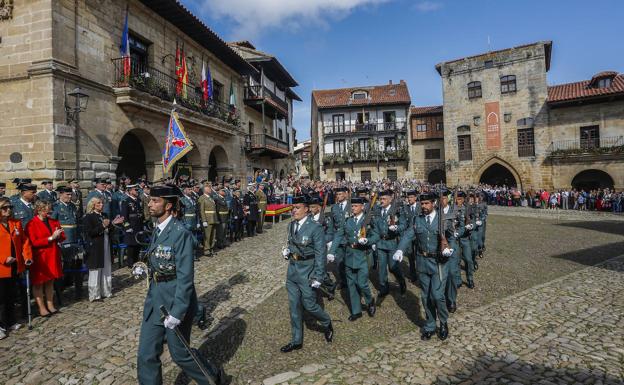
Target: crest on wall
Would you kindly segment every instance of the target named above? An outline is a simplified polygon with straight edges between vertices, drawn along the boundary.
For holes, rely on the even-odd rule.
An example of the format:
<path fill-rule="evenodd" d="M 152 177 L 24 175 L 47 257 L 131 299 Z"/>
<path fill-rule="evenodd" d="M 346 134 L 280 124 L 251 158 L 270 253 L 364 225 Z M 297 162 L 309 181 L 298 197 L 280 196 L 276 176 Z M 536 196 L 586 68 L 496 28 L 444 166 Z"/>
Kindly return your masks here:
<path fill-rule="evenodd" d="M 0 0 L 0 20 L 5 20 L 12 19 L 13 4 L 13 0 Z"/>

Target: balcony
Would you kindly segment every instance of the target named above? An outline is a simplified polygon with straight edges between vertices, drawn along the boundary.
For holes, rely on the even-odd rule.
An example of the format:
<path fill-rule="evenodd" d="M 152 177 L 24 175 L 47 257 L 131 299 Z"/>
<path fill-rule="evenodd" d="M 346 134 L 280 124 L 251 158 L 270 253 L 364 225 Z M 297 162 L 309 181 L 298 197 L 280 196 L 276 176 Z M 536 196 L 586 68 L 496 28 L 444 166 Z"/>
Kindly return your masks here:
<path fill-rule="evenodd" d="M 412 139 L 413 141 L 417 140 L 438 139 L 444 139 L 444 131 L 442 130 L 434 130 L 418 131 L 412 130 L 413 135 Z"/>
<path fill-rule="evenodd" d="M 547 150 L 547 156 L 553 159 L 564 161 L 588 161 L 618 159 L 623 159 L 624 155 L 624 136 L 616 136 L 612 137 L 555 141 L 551 143 Z"/>
<path fill-rule="evenodd" d="M 247 135 L 246 142 L 247 149 L 251 154 L 259 156 L 269 156 L 273 159 L 289 157 L 290 153 L 289 144 L 286 142 L 266 134 L 251 134 Z"/>
<path fill-rule="evenodd" d="M 114 65 L 113 82 L 113 87 L 117 96 L 117 103 L 123 105 L 131 105 L 141 109 L 149 109 L 162 113 L 169 114 L 171 107 L 170 103 L 153 103 L 154 97 L 163 102 L 173 102 L 174 96 L 177 104 L 195 113 L 189 113 L 185 118 L 197 124 L 207 126 L 206 118 L 227 133 L 232 135 L 232 126 L 240 128 L 240 116 L 234 107 L 215 100 L 202 101 L 201 87 L 186 84 L 186 97 L 181 97 L 177 91 L 177 80 L 165 73 L 150 66 L 131 61 L 129 76 L 124 73 L 124 58 L 112 59 Z"/>
<path fill-rule="evenodd" d="M 355 163 L 372 163 L 398 161 L 407 161 L 409 157 L 409 151 L 407 147 L 403 147 L 395 150 L 390 149 L 382 151 L 376 151 L 372 150 L 366 151 L 357 151 L 329 154 L 325 154 L 323 157 L 323 163 L 332 166 L 335 164 L 341 165 Z"/>
<path fill-rule="evenodd" d="M 331 125 L 323 127 L 324 137 L 343 136 L 352 136 L 361 135 L 366 136 L 378 134 L 394 134 L 405 133 L 407 132 L 406 128 L 407 126 L 406 122 L 383 122 L 379 123 L 359 123 L 348 125 Z"/>
<path fill-rule="evenodd" d="M 262 114 L 263 110 L 262 106 L 264 103 L 264 112 L 268 117 L 272 118 L 276 116 L 280 119 L 288 119 L 288 104 L 265 86 L 259 85 L 251 85 L 247 84 L 244 89 L 244 100 L 245 104 L 255 109 Z"/>

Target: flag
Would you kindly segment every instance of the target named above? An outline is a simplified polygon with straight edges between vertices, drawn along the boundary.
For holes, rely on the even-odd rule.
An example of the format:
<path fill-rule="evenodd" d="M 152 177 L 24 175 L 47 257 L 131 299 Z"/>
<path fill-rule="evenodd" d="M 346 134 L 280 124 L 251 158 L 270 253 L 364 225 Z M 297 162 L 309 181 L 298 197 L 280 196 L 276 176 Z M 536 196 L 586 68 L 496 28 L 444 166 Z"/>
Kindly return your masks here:
<path fill-rule="evenodd" d="M 170 116 L 170 118 L 167 130 L 166 141 L 163 153 L 163 170 L 166 175 L 173 165 L 192 149 L 193 145 L 192 141 L 187 136 L 177 113 L 172 109 Z"/>
<path fill-rule="evenodd" d="M 177 40 L 176 43 L 176 49 L 175 64 L 176 86 L 176 95 L 180 95 L 182 90 L 181 75 L 182 75 L 181 58 L 181 51 L 179 47 Z"/>
<path fill-rule="evenodd" d="M 234 109 L 236 109 L 236 101 L 234 89 L 234 82 L 232 78 L 231 80 L 231 84 L 229 98 L 229 102 L 230 106 Z"/>
<path fill-rule="evenodd" d="M 188 79 L 188 70 L 184 48 L 183 46 L 180 52 L 180 74 L 179 78 L 180 86 L 180 91 L 179 95 L 185 99 L 188 97 L 187 89 Z"/>
<path fill-rule="evenodd" d="M 202 99 L 204 103 L 211 99 L 212 99 L 212 81 L 209 66 L 207 70 L 204 62 L 202 61 L 201 87 L 202 91 Z"/>
<path fill-rule="evenodd" d="M 128 79 L 130 75 L 131 69 L 130 47 L 129 44 L 128 19 L 128 10 L 126 10 L 126 13 L 124 26 L 120 48 L 120 54 L 122 58 L 123 66 L 123 71 L 124 79 Z"/>

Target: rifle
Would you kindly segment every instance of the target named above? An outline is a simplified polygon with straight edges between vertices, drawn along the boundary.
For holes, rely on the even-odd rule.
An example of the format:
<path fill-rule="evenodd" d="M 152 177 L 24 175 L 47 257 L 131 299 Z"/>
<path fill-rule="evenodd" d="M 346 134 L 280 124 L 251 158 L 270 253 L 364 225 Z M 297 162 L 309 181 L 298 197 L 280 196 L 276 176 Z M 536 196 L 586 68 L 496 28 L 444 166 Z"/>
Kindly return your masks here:
<path fill-rule="evenodd" d="M 319 219 L 319 223 L 325 227 L 325 221 L 324 223 L 326 204 L 327 206 L 328 196 L 329 195 L 326 190 L 325 192 L 323 202 L 320 212 Z"/>
<path fill-rule="evenodd" d="M 440 184 L 438 202 L 438 212 L 439 216 L 438 225 L 439 238 L 440 250 L 440 256 L 444 249 L 449 248 L 449 245 L 444 232 L 444 219 L 443 217 L 444 213 L 442 207 L 442 203 L 441 203 L 443 195 L 442 182 Z"/>
<path fill-rule="evenodd" d="M 398 222 L 397 213 L 399 209 L 399 205 L 401 197 L 401 188 L 399 183 L 398 185 L 399 187 L 395 189 L 392 203 L 388 213 L 389 215 L 389 225 L 396 225 Z"/>
<path fill-rule="evenodd" d="M 370 222 L 372 218 L 372 214 L 374 206 L 376 202 L 377 197 L 377 193 L 373 191 L 369 209 L 366 213 L 364 220 L 358 234 L 359 238 L 365 238 L 366 236 L 366 228 Z"/>

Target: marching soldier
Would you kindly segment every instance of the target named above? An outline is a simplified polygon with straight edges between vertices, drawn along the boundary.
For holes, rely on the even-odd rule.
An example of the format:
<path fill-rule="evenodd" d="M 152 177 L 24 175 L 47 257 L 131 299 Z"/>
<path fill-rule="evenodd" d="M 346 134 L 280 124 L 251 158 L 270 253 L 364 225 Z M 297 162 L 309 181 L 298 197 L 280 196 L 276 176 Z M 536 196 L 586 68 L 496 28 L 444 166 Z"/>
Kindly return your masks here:
<path fill-rule="evenodd" d="M 72 188 L 68 186 L 64 186 L 56 188 L 59 195 L 59 200 L 54 203 L 51 217 L 59 221 L 65 235 L 65 240 L 60 244 L 61 248 L 63 267 L 65 278 L 63 288 L 73 284 L 75 291 L 75 295 L 76 299 L 80 298 L 82 294 L 83 280 L 81 252 L 81 247 L 79 243 L 80 237 L 78 230 L 78 223 L 77 208 L 71 200 L 72 196 Z"/>
<path fill-rule="evenodd" d="M 379 240 L 374 244 L 378 258 L 378 274 L 380 289 L 378 293 L 377 305 L 379 305 L 385 296 L 389 294 L 388 269 L 391 271 L 399 283 L 401 296 L 406 293 L 406 284 L 399 263 L 391 258 L 398 247 L 398 239 L 400 234 L 406 229 L 408 225 L 405 218 L 400 218 L 397 209 L 394 213 L 392 209 L 394 192 L 390 190 L 384 190 L 380 194 L 381 207 L 375 211 L 377 212 L 372 221 L 375 232 L 379 236 Z"/>
<path fill-rule="evenodd" d="M 138 260 L 140 245 L 136 239 L 136 234 L 143 230 L 143 212 L 141 206 L 141 202 L 139 199 L 138 184 L 130 184 L 126 186 L 126 195 L 121 202 L 120 216 L 124 218 L 123 227 L 124 234 L 123 243 L 127 245 L 127 258 L 126 265 L 131 268 Z"/>
<path fill-rule="evenodd" d="M 98 197 L 102 200 L 103 204 L 103 213 L 109 218 L 111 218 L 110 213 L 111 215 L 111 204 L 112 198 L 108 193 L 106 189 L 107 184 L 106 179 L 100 178 L 94 179 L 95 185 L 95 189 L 88 194 L 86 199 L 87 205 L 90 199 L 94 197 Z"/>
<path fill-rule="evenodd" d="M 474 220 L 474 215 L 472 212 L 472 208 L 466 206 L 466 193 L 460 190 L 457 194 L 457 205 L 456 209 L 464 215 L 464 231 L 460 234 L 459 241 L 461 248 L 461 257 L 464 263 L 467 284 L 467 288 L 474 289 L 474 270 L 472 238 L 472 233 L 475 227 Z M 462 285 L 460 284 L 458 288 Z"/>
<path fill-rule="evenodd" d="M 447 239 L 453 236 L 451 221 L 441 217 L 435 206 L 436 198 L 432 193 L 422 193 L 420 198 L 422 214 L 416 218 L 415 222 L 402 236 L 398 249 L 392 259 L 402 262 L 404 251 L 411 247 L 412 242 L 416 242 L 416 260 L 420 287 L 422 292 L 421 297 L 422 304 L 426 314 L 426 321 L 421 330 L 421 340 L 429 340 L 438 329 L 438 337 L 444 341 L 448 336 L 448 311 L 445 296 L 446 279 L 448 275 L 448 266 L 447 261 L 454 251 L 447 247 L 441 250 L 440 234 L 438 229 L 439 221 L 443 221 L 442 227 L 444 232 L 441 236 Z M 436 329 L 436 319 L 440 319 L 440 328 Z"/>
<path fill-rule="evenodd" d="M 451 207 L 449 204 L 448 191 L 444 191 L 441 201 L 442 213 L 445 220 L 452 224 L 452 235 L 447 239 L 449 246 L 454 252 L 449 258 L 448 265 L 448 273 L 445 293 L 448 311 L 453 314 L 457 308 L 457 290 L 461 283 L 460 256 L 459 238 L 463 235 L 464 229 L 464 219 L 463 212 L 456 207 Z"/>
<path fill-rule="evenodd" d="M 213 192 L 210 183 L 206 183 L 204 186 L 204 190 L 202 196 L 200 196 L 198 200 L 199 216 L 202 223 L 203 235 L 203 255 L 210 256 L 214 256 L 214 249 L 216 238 L 216 228 L 218 225 L 218 220 L 215 202 L 212 197 Z"/>
<path fill-rule="evenodd" d="M 325 275 L 326 242 L 322 227 L 309 217 L 309 208 L 306 199 L 302 196 L 293 198 L 293 208 L 292 213 L 293 219 L 288 228 L 288 245 L 283 251 L 283 256 L 289 263 L 287 274 L 286 287 L 288 293 L 292 336 L 290 342 L 281 348 L 282 353 L 286 353 L 303 348 L 303 309 L 320 321 L 321 325 L 325 330 L 324 335 L 327 342 L 333 342 L 333 328 L 330 316 L 319 305 L 313 289 L 320 287 Z"/>
<path fill-rule="evenodd" d="M 480 233 L 479 229 L 482 224 L 481 220 L 482 216 L 480 208 L 478 207 L 477 200 L 478 193 L 471 191 L 468 198 L 473 218 L 472 225 L 473 223 L 473 228 L 470 234 L 471 250 L 472 261 L 474 269 L 474 271 L 477 271 L 479 267 L 477 257 L 479 250 L 479 245 Z"/>
<path fill-rule="evenodd" d="M 248 186 L 248 190 L 243 199 L 244 210 L 248 211 L 247 212 L 247 220 L 246 231 L 248 237 L 255 236 L 256 232 L 257 223 L 259 215 L 259 211 L 257 202 L 256 197 L 254 193 L 254 184 L 250 183 Z"/>
<path fill-rule="evenodd" d="M 402 214 L 407 224 L 407 228 L 413 224 L 416 218 L 421 214 L 421 210 L 419 202 L 417 201 L 418 193 L 416 190 L 407 191 L 407 199 L 408 203 L 402 207 Z M 416 253 L 412 244 L 412 247 L 407 249 L 406 251 L 409 264 L 409 278 L 412 283 L 416 284 L 417 282 L 418 274 L 417 276 L 415 257 Z"/>
<path fill-rule="evenodd" d="M 58 198 L 56 193 L 53 188 L 53 182 L 50 180 L 43 180 L 41 184 L 43 185 L 44 189 L 37 194 L 38 199 L 52 203 L 56 202 Z"/>
<path fill-rule="evenodd" d="M 36 195 L 37 188 L 36 185 L 29 183 L 19 183 L 17 187 L 19 194 L 12 201 L 14 218 L 20 220 L 24 229 L 28 223 L 34 216 L 34 202 Z"/>
<path fill-rule="evenodd" d="M 331 247 L 335 232 L 333 221 L 331 215 L 325 215 L 321 216 L 321 212 L 323 201 L 317 196 L 311 196 L 309 202 L 310 215 L 313 220 L 322 226 L 324 234 L 325 242 L 326 246 L 328 251 Z M 322 285 L 328 289 L 329 297 L 330 301 L 332 299 L 337 285 L 332 279 L 327 270 L 324 279 L 323 277 Z"/>
<path fill-rule="evenodd" d="M 334 189 L 336 199 L 336 203 L 331 208 L 331 212 L 334 228 L 334 232 L 344 225 L 344 223 L 351 214 L 351 205 L 347 198 L 348 187 L 339 187 Z M 340 244 L 335 244 L 334 252 L 337 266 L 338 274 L 339 277 L 336 277 L 338 288 L 346 287 L 346 282 L 345 265 L 344 263 L 346 251 L 346 239 L 342 239 Z"/>
<path fill-rule="evenodd" d="M 190 337 L 193 318 L 198 308 L 197 296 L 194 285 L 194 241 L 193 236 L 186 226 L 172 215 L 179 204 L 179 200 L 183 195 L 177 187 L 172 184 L 152 187 L 149 207 L 151 216 L 157 221 L 152 240 L 147 250 L 150 283 L 144 306 L 137 358 L 138 381 L 142 385 L 162 385 L 162 366 L 160 358 L 165 340 L 172 358 L 186 374 L 200 385 L 205 385 L 211 383 L 202 372 L 201 366 L 207 368 L 215 384 L 222 384 L 224 374 L 198 354 L 194 356 L 184 345 L 175 332 L 176 327 L 188 343 Z M 165 307 L 169 315 L 161 320 L 160 306 Z M 195 358 L 201 361 L 196 363 Z"/>
<path fill-rule="evenodd" d="M 373 228 L 368 226 L 365 219 L 364 208 L 366 202 L 363 198 L 355 197 L 351 199 L 351 210 L 352 214 L 337 230 L 330 251 L 327 256 L 329 262 L 335 261 L 335 254 L 340 245 L 346 244 L 346 250 L 344 260 L 347 284 L 350 298 L 351 314 L 348 319 L 353 322 L 362 317 L 361 306 L 361 296 L 363 296 L 367 305 L 367 311 L 370 317 L 373 317 L 376 311 L 375 303 L 370 290 L 368 282 L 369 278 L 368 275 L 369 267 L 366 252 L 370 247 L 370 245 L 377 243 L 380 238 Z M 366 232 L 366 237 L 361 237 L 363 228 Z"/>
<path fill-rule="evenodd" d="M 485 193 L 481 192 L 478 196 L 478 200 L 477 207 L 480 213 L 480 217 L 481 225 L 478 225 L 478 231 L 480 236 L 478 238 L 478 252 L 480 257 L 483 257 L 483 253 L 485 252 L 485 246 L 486 226 L 488 213 L 488 209 L 487 204 L 485 200 Z"/>
<path fill-rule="evenodd" d="M 267 205 L 267 196 L 264 191 L 265 187 L 265 183 L 260 183 L 255 193 L 256 198 L 259 212 L 258 211 L 259 217 L 257 223 L 257 230 L 256 230 L 259 234 L 263 233 L 263 228 L 264 224 Z"/>

